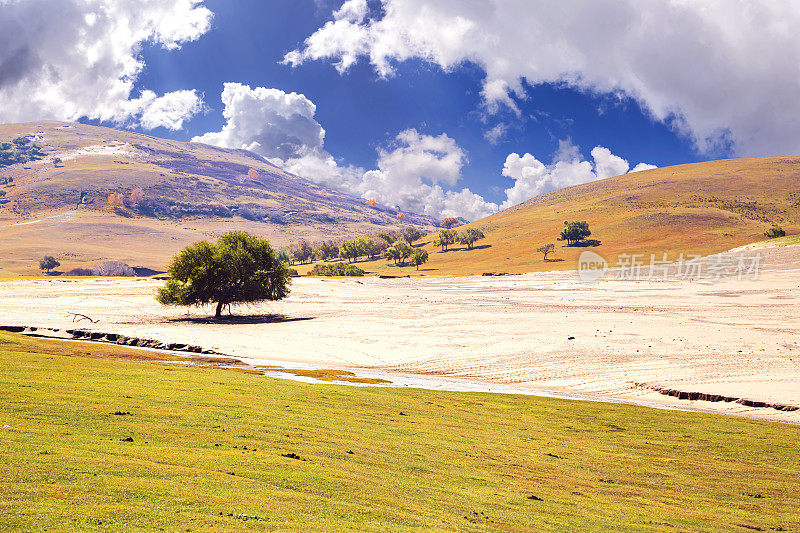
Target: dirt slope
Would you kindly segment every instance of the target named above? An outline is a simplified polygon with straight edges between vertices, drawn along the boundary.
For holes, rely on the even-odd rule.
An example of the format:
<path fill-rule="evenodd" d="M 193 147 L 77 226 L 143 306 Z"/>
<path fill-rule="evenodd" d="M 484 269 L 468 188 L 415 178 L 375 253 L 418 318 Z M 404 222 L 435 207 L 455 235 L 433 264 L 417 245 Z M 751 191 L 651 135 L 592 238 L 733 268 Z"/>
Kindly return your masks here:
<path fill-rule="evenodd" d="M 469 250 L 459 244 L 445 254 L 432 246 L 433 234 L 423 240 L 431 259 L 419 272 L 428 275 L 458 275 L 488 272 L 521 272 L 575 269 L 581 251 L 591 250 L 605 257 L 612 267 L 616 265 L 620 254 L 644 254 L 638 259 L 648 264 L 653 253 L 659 261 L 665 252 L 669 260 L 677 260 L 680 254 L 713 254 L 764 239 L 763 233 L 774 224 L 782 226 L 788 234 L 800 234 L 800 157 L 771 157 L 724 160 L 667 167 L 615 177 L 548 193 L 470 225 L 484 230 L 487 239 L 475 243 L 479 249 Z M 596 247 L 568 247 L 556 240 L 566 220 L 585 220 L 589 223 L 593 238 L 601 242 Z M 388 267 L 384 261 L 363 264 L 371 272 L 416 275 L 414 267 Z M 556 244 L 555 261 L 544 262 L 536 248 L 551 242 Z"/>
<path fill-rule="evenodd" d="M 267 236 L 278 245 L 300 238 L 344 237 L 356 233 L 381 231 L 398 227 L 397 210 L 385 206 L 368 206 L 363 199 L 322 187 L 284 171 L 251 152 L 218 148 L 203 144 L 179 142 L 108 128 L 62 122 L 42 122 L 0 126 L 0 144 L 24 136 L 41 146 L 41 159 L 7 165 L 0 161 L 0 189 L 6 193 L 0 200 L 0 268 L 2 272 L 35 272 L 35 261 L 45 252 L 65 259 L 68 267 L 104 259 L 117 259 L 156 268 L 163 266 L 180 247 L 204 237 L 212 238 L 230 229 L 243 229 Z M 402 222 L 430 228 L 432 219 L 404 212 Z M 110 195 L 119 195 L 115 206 L 109 203 Z M 12 184 L 4 184 L 5 178 L 13 178 Z"/>

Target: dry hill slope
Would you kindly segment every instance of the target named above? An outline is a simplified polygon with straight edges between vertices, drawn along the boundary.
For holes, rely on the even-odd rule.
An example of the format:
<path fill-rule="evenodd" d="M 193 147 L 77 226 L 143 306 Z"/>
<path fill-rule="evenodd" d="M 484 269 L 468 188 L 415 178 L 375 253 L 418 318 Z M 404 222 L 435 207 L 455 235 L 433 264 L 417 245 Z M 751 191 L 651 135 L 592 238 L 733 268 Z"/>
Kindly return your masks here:
<path fill-rule="evenodd" d="M 450 251 L 442 253 L 431 245 L 433 234 L 425 239 L 425 247 L 430 253 L 430 261 L 418 273 L 429 275 L 460 275 L 487 272 L 521 272 L 576 269 L 578 254 L 587 249 L 601 254 L 612 266 L 616 265 L 619 254 L 643 254 L 641 260 L 648 264 L 652 253 L 660 260 L 665 252 L 669 260 L 677 260 L 680 254 L 713 254 L 764 239 L 763 233 L 774 224 L 779 224 L 790 234 L 800 233 L 800 159 L 796 156 L 724 160 L 667 167 L 615 177 L 548 193 L 470 225 L 482 229 L 488 238 L 477 243 L 478 249 L 468 251 L 464 246 L 457 245 Z M 599 247 L 568 247 L 556 240 L 566 220 L 584 220 L 589 223 L 593 238 L 600 241 Z M 385 260 L 365 265 L 368 270 L 381 273 L 417 274 L 413 267 L 387 267 Z M 537 248 L 551 242 L 556 244 L 555 261 L 544 262 Z"/>
<path fill-rule="evenodd" d="M 110 258 L 159 269 L 184 245 L 234 229 L 243 229 L 267 236 L 278 245 L 304 237 L 309 239 L 342 237 L 355 233 L 392 229 L 398 226 L 397 210 L 381 206 L 368 206 L 362 199 L 322 187 L 281 170 L 251 152 L 169 140 L 102 127 L 60 122 L 42 122 L 0 126 L 0 191 L 6 192 L 0 204 L 0 272 L 35 272 L 35 260 L 47 253 L 60 257 L 66 268 Z M 433 220 L 404 212 L 403 222 L 430 228 Z M 24 136 L 31 140 L 27 145 L 13 141 Z"/>

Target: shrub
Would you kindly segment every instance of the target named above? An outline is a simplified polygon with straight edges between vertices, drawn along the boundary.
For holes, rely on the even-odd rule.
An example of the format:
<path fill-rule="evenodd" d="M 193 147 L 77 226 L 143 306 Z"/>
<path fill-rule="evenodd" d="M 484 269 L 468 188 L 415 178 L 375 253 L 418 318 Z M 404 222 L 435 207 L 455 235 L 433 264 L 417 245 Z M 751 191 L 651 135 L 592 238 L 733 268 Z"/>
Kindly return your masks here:
<path fill-rule="evenodd" d="M 127 264 L 117 261 L 108 261 L 97 265 L 92 270 L 92 274 L 96 276 L 130 277 L 136 276 L 135 270 Z"/>
<path fill-rule="evenodd" d="M 365 271 L 357 266 L 344 263 L 334 263 L 332 264 L 316 264 L 312 269 L 309 274 L 315 276 L 352 276 L 359 277 L 364 275 Z"/>
<path fill-rule="evenodd" d="M 93 270 L 91 269 L 78 267 L 69 271 L 64 274 L 67 276 L 93 276 Z"/>
<path fill-rule="evenodd" d="M 784 230 L 780 227 L 776 225 L 771 228 L 763 234 L 768 238 L 777 238 L 784 237 L 786 234 Z"/>

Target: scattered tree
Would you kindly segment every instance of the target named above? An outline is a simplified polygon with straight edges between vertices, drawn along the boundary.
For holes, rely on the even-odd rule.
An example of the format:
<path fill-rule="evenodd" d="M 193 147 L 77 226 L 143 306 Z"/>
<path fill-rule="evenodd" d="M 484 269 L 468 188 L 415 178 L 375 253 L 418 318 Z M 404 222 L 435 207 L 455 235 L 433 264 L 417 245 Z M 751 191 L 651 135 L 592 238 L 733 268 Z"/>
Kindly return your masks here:
<path fill-rule="evenodd" d="M 776 225 L 771 228 L 763 234 L 768 238 L 778 238 L 783 237 L 786 235 L 785 231 L 781 227 Z"/>
<path fill-rule="evenodd" d="M 473 228 L 468 228 L 457 236 L 458 242 L 461 244 L 466 244 L 470 250 L 473 248 L 474 243 L 478 240 L 485 238 L 484 234 L 481 230 Z"/>
<path fill-rule="evenodd" d="M 404 265 L 405 260 L 413 254 L 414 247 L 402 240 L 398 240 L 389 247 L 384 253 L 384 257 L 394 260 L 396 265 L 399 262 Z"/>
<path fill-rule="evenodd" d="M 424 233 L 412 226 L 405 226 L 400 232 L 400 238 L 411 244 L 420 239 L 424 236 Z"/>
<path fill-rule="evenodd" d="M 314 257 L 314 252 L 313 248 L 307 240 L 303 239 L 291 248 L 292 257 L 301 264 L 312 261 Z"/>
<path fill-rule="evenodd" d="M 391 231 L 387 232 L 382 232 L 378 234 L 378 238 L 383 240 L 389 245 L 393 244 L 397 240 L 399 236 L 396 231 Z"/>
<path fill-rule="evenodd" d="M 463 223 L 457 218 L 453 217 L 449 217 L 442 220 L 440 223 L 441 226 L 448 229 L 461 225 Z"/>
<path fill-rule="evenodd" d="M 328 241 L 323 241 L 318 244 L 316 248 L 315 255 L 318 259 L 325 260 L 338 257 L 339 253 L 339 247 L 334 241 L 330 240 Z"/>
<path fill-rule="evenodd" d="M 358 256 L 366 256 L 372 259 L 376 255 L 380 253 L 376 251 L 376 247 L 375 243 L 371 237 L 364 236 L 356 237 L 356 245 L 358 253 Z"/>
<path fill-rule="evenodd" d="M 159 289 L 156 300 L 165 305 L 200 305 L 216 303 L 215 317 L 219 318 L 224 307 L 236 303 L 253 302 L 282 299 L 289 294 L 290 277 L 288 270 L 266 240 L 241 231 L 223 234 L 215 244 L 201 241 L 184 249 L 169 265 L 169 278 L 165 286 Z"/>
<path fill-rule="evenodd" d="M 341 243 L 339 255 L 343 258 L 349 261 L 357 260 L 360 255 L 360 252 L 357 240 L 346 240 Z"/>
<path fill-rule="evenodd" d="M 448 246 L 455 243 L 457 232 L 454 230 L 444 229 L 439 231 L 437 238 L 434 240 L 433 245 L 442 248 L 442 251 L 447 251 Z"/>
<path fill-rule="evenodd" d="M 415 248 L 412 256 L 411 257 L 411 264 L 416 266 L 416 270 L 419 270 L 419 266 L 427 262 L 429 256 L 428 252 L 421 248 Z"/>
<path fill-rule="evenodd" d="M 394 245 L 390 245 L 383 253 L 383 257 L 387 259 L 392 259 L 396 265 L 401 257 L 400 252 Z"/>
<path fill-rule="evenodd" d="M 63 160 L 59 157 L 54 157 L 52 160 L 53 165 L 56 167 L 62 166 L 63 164 Z"/>
<path fill-rule="evenodd" d="M 547 262 L 547 255 L 554 252 L 555 250 L 555 246 L 553 243 L 549 243 L 537 249 L 536 251 L 540 253 L 543 253 L 543 260 Z"/>
<path fill-rule="evenodd" d="M 566 240 L 569 247 L 570 246 L 581 241 L 586 237 L 590 236 L 591 232 L 586 221 L 571 221 L 573 222 L 564 221 L 564 227 L 558 239 L 560 241 Z"/>
<path fill-rule="evenodd" d="M 46 255 L 39 261 L 40 270 L 47 272 L 49 274 L 51 270 L 59 266 L 60 266 L 60 262 L 52 256 Z"/>
<path fill-rule="evenodd" d="M 401 263 L 404 264 L 406 259 L 412 255 L 414 248 L 410 244 L 402 240 L 398 240 L 400 241 L 395 242 L 394 246 L 400 253 Z"/>

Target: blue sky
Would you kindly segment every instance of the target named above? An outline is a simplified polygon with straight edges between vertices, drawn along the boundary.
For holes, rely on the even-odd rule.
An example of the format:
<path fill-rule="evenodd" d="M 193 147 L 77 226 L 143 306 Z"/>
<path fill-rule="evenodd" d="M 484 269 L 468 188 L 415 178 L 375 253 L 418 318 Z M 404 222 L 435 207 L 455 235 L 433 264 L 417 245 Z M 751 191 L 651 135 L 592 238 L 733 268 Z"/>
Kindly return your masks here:
<path fill-rule="evenodd" d="M 463 185 L 495 202 L 503 200 L 502 190 L 511 185 L 512 180 L 500 174 L 509 152 L 530 153 L 546 163 L 556 154 L 559 139 L 571 138 L 586 157 L 593 146 L 602 145 L 632 163 L 643 162 L 664 166 L 709 159 L 695 151 L 688 139 L 677 134 L 667 125 L 650 119 L 633 100 L 590 94 L 551 83 L 528 88 L 528 99 L 516 101 L 524 116 L 513 120 L 506 138 L 493 146 L 482 134 L 499 120 L 489 118 L 488 127 L 481 112 L 481 84 L 484 74 L 480 67 L 467 63 L 449 72 L 419 60 L 400 64 L 394 77 L 383 80 L 365 61 L 341 75 L 327 62 L 310 62 L 294 68 L 280 63 L 286 53 L 302 44 L 303 40 L 331 18 L 332 9 L 317 6 L 313 0 L 269 1 L 246 0 L 237 2 L 209 1 L 205 3 L 214 13 L 213 28 L 197 41 L 185 44 L 181 50 L 168 51 L 156 46 L 145 47 L 143 54 L 147 66 L 135 86 L 160 93 L 191 87 L 202 91 L 208 110 L 189 121 L 183 131 L 170 131 L 161 127 L 145 133 L 182 140 L 222 127 L 222 104 L 219 97 L 224 81 L 302 93 L 317 105 L 316 117 L 326 132 L 325 148 L 336 158 L 368 169 L 375 165 L 377 147 L 385 145 L 396 133 L 409 127 L 434 136 L 445 132 L 464 149 L 470 162 L 462 169 Z"/>
<path fill-rule="evenodd" d="M 53 119 L 117 126 L 163 137 L 251 149 L 296 174 L 365 198 L 438 217 L 457 215 L 475 219 L 548 191 L 635 170 L 727 157 L 795 154 L 800 151 L 799 78 L 800 43 L 793 28 L 800 24 L 800 10 L 791 3 L 767 3 L 745 0 L 738 10 L 725 3 L 620 0 L 358 0 L 150 0 L 141 3 L 122 0 L 23 0 L 3 6 L 0 24 L 0 123 Z"/>

